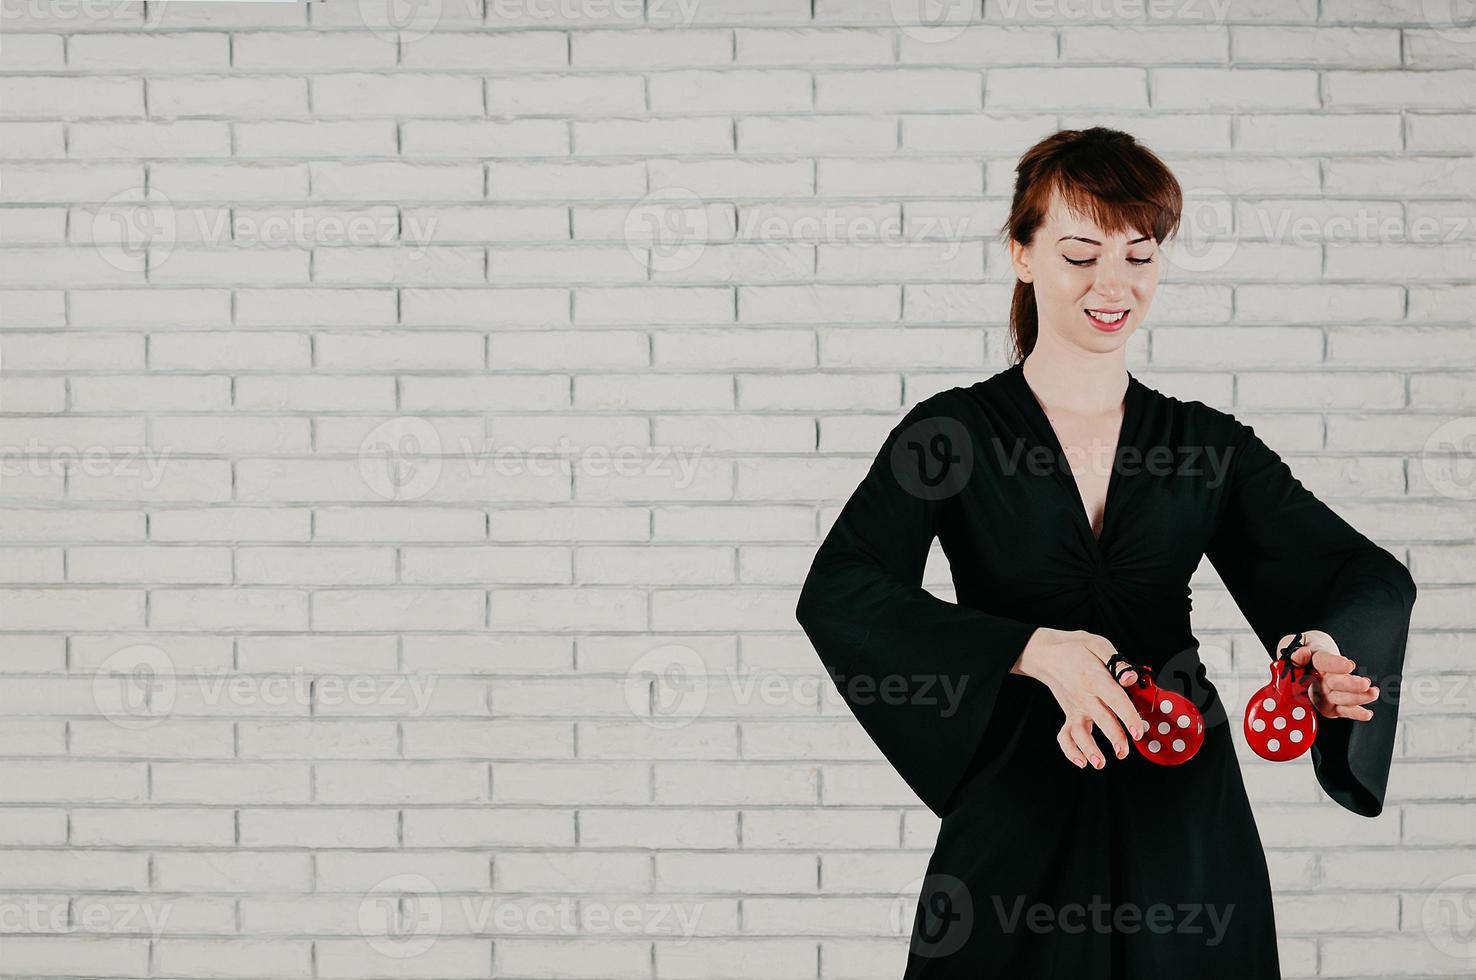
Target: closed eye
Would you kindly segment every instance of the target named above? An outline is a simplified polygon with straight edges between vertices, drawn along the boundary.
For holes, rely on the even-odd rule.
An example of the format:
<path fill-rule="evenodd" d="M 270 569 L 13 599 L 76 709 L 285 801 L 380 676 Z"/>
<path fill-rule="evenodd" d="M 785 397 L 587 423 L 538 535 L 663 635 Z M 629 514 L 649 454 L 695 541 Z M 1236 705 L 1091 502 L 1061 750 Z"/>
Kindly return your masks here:
<path fill-rule="evenodd" d="M 1066 261 L 1074 266 L 1088 266 L 1094 264 L 1097 259 L 1078 260 L 1074 260 L 1066 256 L 1062 256 Z M 1140 266 L 1150 264 L 1155 260 L 1151 257 L 1146 259 L 1129 258 L 1128 261 L 1133 264 Z"/>

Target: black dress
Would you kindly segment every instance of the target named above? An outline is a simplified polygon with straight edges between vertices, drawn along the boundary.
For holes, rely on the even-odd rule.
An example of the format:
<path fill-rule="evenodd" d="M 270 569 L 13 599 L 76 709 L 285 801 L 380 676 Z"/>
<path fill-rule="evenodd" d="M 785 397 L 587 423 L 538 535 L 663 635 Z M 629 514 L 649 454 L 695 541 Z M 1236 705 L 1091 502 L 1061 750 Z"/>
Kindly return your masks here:
<path fill-rule="evenodd" d="M 1406 567 L 1319 501 L 1250 427 L 1228 413 L 1146 387 L 1131 374 L 1100 539 L 1093 536 L 1070 465 L 1018 363 L 968 387 L 955 387 L 922 400 L 894 427 L 818 550 L 798 600 L 797 617 L 855 717 L 916 794 L 943 821 L 917 906 L 905 980 L 1107 980 L 1201 977 L 1266 980 L 1280 976 L 1270 884 L 1264 853 L 1233 746 L 1242 722 L 1227 714 L 1204 670 L 1190 626 L 1190 577 L 1206 554 L 1269 657 L 1280 637 L 1307 629 L 1324 629 L 1381 691 L 1370 721 L 1323 717 L 1310 755 L 1319 785 L 1341 806 L 1371 818 L 1382 810 L 1395 733 L 1397 686 L 1416 589 Z M 1043 683 L 1009 672 L 1033 631 L 1040 626 L 1096 632 L 1200 706 L 1207 722 L 1203 748 L 1183 766 L 1155 766 L 1133 749 L 1120 761 L 1097 731 L 1106 766 L 1077 769 L 1055 742 L 1065 715 Z M 936 535 L 950 564 L 957 605 L 921 588 L 925 560 Z"/>

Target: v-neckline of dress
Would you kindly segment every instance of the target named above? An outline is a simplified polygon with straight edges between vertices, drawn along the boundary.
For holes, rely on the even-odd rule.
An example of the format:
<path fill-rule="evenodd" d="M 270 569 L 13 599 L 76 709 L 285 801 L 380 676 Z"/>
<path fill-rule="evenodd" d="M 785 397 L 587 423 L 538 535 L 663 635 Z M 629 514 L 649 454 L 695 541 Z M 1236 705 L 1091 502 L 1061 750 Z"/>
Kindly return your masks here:
<path fill-rule="evenodd" d="M 1122 465 L 1119 459 L 1124 449 L 1134 444 L 1140 404 L 1141 385 L 1131 371 L 1127 371 L 1129 380 L 1124 396 L 1124 412 L 1112 456 L 1107 489 L 1104 498 L 1101 535 L 1093 533 L 1085 501 L 1058 436 L 1047 414 L 1024 375 L 1022 361 L 1011 366 L 1009 373 L 1017 386 L 1026 411 L 1033 419 L 1040 433 L 1040 441 L 1053 452 L 1056 462 L 1053 471 L 1058 483 L 1070 492 L 1075 505 L 1070 508 L 1076 514 L 1076 522 L 1098 561 L 1102 558 L 1109 531 L 1114 527 L 1114 504 L 1120 495 L 1120 473 Z"/>

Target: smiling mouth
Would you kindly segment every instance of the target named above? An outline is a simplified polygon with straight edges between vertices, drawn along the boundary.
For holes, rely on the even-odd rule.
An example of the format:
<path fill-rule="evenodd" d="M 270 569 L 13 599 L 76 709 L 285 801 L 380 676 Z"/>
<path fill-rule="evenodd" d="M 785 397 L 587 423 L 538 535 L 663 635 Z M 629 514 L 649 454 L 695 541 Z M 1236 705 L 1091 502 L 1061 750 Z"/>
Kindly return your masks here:
<path fill-rule="evenodd" d="M 1126 309 L 1114 310 L 1102 310 L 1084 309 L 1085 314 L 1096 324 L 1106 328 L 1114 328 L 1122 324 L 1130 310 Z"/>

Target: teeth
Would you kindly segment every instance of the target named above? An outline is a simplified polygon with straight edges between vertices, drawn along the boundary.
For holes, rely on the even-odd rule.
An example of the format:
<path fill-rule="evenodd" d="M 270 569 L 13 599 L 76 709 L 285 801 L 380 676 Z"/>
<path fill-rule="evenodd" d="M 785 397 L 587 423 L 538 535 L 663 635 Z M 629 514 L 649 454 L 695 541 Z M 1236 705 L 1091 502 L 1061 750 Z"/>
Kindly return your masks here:
<path fill-rule="evenodd" d="M 1104 314 L 1091 310 L 1087 310 L 1088 314 L 1100 322 L 1107 324 L 1114 324 L 1120 320 L 1125 314 L 1125 312 L 1121 312 L 1110 314 Z"/>

